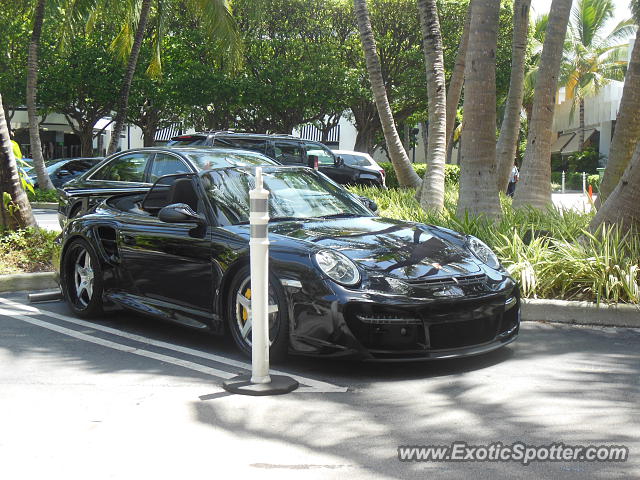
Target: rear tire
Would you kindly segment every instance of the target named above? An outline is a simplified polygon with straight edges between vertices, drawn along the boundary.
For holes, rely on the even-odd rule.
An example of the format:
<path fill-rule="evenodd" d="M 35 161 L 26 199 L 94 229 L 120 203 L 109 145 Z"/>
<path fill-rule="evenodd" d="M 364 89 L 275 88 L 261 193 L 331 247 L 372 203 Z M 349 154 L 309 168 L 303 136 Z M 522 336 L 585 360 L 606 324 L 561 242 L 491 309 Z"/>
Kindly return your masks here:
<path fill-rule="evenodd" d="M 251 357 L 251 319 L 250 300 L 251 296 L 250 281 L 250 269 L 248 265 L 241 268 L 232 280 L 229 290 L 227 301 L 227 321 L 233 340 L 244 355 Z M 284 291 L 281 285 L 274 277 L 270 275 L 269 284 L 269 303 L 270 309 L 278 309 L 269 315 L 270 361 L 275 362 L 282 361 L 287 355 L 289 330 L 287 310 Z"/>
<path fill-rule="evenodd" d="M 66 250 L 61 265 L 61 286 L 64 297 L 74 314 L 80 317 L 87 318 L 96 317 L 103 313 L 103 283 L 101 266 L 96 253 L 89 243 L 82 239 L 73 240 Z"/>

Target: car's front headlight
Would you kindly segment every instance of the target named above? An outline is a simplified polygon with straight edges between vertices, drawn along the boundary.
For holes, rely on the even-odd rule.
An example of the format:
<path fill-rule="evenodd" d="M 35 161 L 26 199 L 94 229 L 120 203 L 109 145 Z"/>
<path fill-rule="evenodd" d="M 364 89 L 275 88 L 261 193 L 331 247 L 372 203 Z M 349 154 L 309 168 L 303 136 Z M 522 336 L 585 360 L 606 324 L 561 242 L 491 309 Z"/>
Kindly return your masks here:
<path fill-rule="evenodd" d="M 469 235 L 467 238 L 467 246 L 469 249 L 477 258 L 490 267 L 494 269 L 498 269 L 500 267 L 500 263 L 497 257 L 489 247 L 483 242 L 477 238 L 473 236 Z"/>
<path fill-rule="evenodd" d="M 320 250 L 315 255 L 315 260 L 318 266 L 326 275 L 337 283 L 347 286 L 352 286 L 356 284 L 360 281 L 360 274 L 355 264 L 345 255 L 339 252 L 332 250 Z"/>

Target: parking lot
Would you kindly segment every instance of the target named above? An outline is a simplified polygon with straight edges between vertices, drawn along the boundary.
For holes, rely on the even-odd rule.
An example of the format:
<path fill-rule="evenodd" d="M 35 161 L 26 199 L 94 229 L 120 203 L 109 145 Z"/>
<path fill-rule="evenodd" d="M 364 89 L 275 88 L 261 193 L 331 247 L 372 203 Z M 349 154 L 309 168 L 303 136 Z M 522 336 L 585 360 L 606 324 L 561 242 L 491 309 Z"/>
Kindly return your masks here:
<path fill-rule="evenodd" d="M 25 294 L 15 293 L 0 297 L 0 477 L 14 480 L 42 478 L 215 478 L 224 473 L 272 478 L 535 478 L 630 478 L 640 476 L 640 406 L 640 330 L 579 327 L 525 322 L 518 342 L 497 352 L 473 358 L 425 363 L 373 364 L 292 358 L 275 369 L 296 377 L 302 386 L 297 392 L 281 397 L 246 397 L 227 394 L 220 386 L 223 379 L 247 372 L 251 365 L 235 351 L 229 340 L 115 310 L 96 322 L 84 322 L 72 316 L 62 302 L 27 305 Z M 474 445 L 520 441 L 530 445 L 546 445 L 556 442 L 574 445 L 626 445 L 630 450 L 629 461 L 622 463 L 576 462 L 534 462 L 526 467 L 516 462 L 398 462 L 398 445 L 448 445 L 458 440 Z"/>

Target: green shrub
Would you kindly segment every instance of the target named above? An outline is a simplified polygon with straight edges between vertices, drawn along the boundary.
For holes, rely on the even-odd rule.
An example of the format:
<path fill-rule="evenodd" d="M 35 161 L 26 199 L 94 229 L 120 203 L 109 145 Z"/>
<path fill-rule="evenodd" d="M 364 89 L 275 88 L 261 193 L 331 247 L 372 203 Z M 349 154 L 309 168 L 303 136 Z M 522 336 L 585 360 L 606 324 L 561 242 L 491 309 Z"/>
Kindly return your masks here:
<path fill-rule="evenodd" d="M 46 271 L 53 271 L 52 258 L 54 251 L 59 247 L 55 243 L 55 239 L 59 233 L 36 228 L 27 228 L 27 229 L 15 231 L 6 231 L 0 234 L 0 274 Z"/>
<path fill-rule="evenodd" d="M 592 148 L 588 148 L 584 150 L 573 154 L 568 157 L 567 168 L 569 172 L 579 172 L 596 173 L 599 166 L 599 154 Z"/>
<path fill-rule="evenodd" d="M 398 180 L 392 165 L 390 162 L 378 162 L 381 167 L 385 170 L 387 187 L 392 188 L 398 188 L 399 186 Z M 456 184 L 459 182 L 460 170 L 459 165 L 445 164 L 445 182 L 448 184 Z M 412 166 L 420 178 L 423 178 L 426 171 L 427 164 L 423 163 L 414 163 Z"/>
<path fill-rule="evenodd" d="M 350 187 L 356 194 L 366 196 L 377 202 L 381 216 L 443 226 L 463 233 L 477 236 L 493 248 L 503 264 L 519 282 L 524 296 L 530 298 L 555 298 L 592 301 L 608 303 L 617 302 L 640 303 L 640 236 L 631 234 L 623 236 L 615 226 L 601 229 L 595 235 L 586 231 L 593 214 L 571 211 L 523 209 L 514 210 L 508 197 L 501 195 L 503 217 L 495 222 L 488 222 L 480 218 L 459 218 L 455 216 L 458 189 L 450 184 L 446 189 L 444 213 L 440 214 L 428 213 L 421 209 L 414 197 L 414 189 L 395 189 L 383 190 L 373 187 Z"/>
<path fill-rule="evenodd" d="M 32 191 L 27 191 L 27 195 L 31 203 L 32 202 L 47 202 L 58 203 L 58 192 L 55 190 L 48 190 L 34 189 L 33 193 Z"/>

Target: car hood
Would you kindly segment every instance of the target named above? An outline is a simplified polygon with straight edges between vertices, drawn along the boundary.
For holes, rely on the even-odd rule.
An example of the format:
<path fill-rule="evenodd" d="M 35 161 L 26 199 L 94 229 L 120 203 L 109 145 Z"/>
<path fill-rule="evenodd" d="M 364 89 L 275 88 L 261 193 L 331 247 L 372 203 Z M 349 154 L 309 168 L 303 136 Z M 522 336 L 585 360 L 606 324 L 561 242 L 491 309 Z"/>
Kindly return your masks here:
<path fill-rule="evenodd" d="M 360 218 L 324 219 L 270 223 L 269 228 L 271 240 L 278 243 L 278 235 L 312 244 L 320 248 L 331 248 L 341 252 L 370 272 L 377 273 L 403 280 L 417 281 L 436 279 L 440 277 L 457 277 L 481 272 L 479 260 L 465 247 L 463 238 L 456 234 L 431 226 L 377 217 L 358 217 Z"/>

